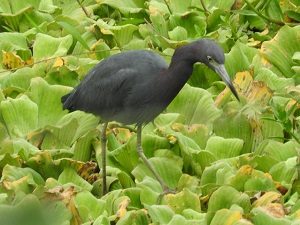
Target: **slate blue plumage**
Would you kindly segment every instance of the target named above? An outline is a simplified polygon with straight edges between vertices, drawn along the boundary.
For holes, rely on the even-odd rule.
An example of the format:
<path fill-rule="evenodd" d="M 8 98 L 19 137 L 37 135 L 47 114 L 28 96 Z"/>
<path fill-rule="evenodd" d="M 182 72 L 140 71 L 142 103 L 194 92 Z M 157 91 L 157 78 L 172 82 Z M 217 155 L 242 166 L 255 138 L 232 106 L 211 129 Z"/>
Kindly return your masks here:
<path fill-rule="evenodd" d="M 160 100 L 149 94 L 149 92 L 155 90 L 155 85 L 157 85 L 157 77 L 162 71 L 166 71 L 167 65 L 163 58 L 153 52 L 144 50 L 138 51 L 129 51 L 114 55 L 102 61 L 91 70 L 81 84 L 76 87 L 73 92 L 69 95 L 64 103 L 64 108 L 71 110 L 80 110 L 92 113 L 101 116 L 102 120 L 109 121 L 117 121 L 126 124 L 149 122 L 161 112 L 153 112 L 154 108 L 158 108 Z M 146 110 L 145 107 L 153 109 L 151 110 Z M 148 111 L 145 114 L 144 110 Z"/>
<path fill-rule="evenodd" d="M 106 140 L 105 131 L 108 121 L 117 121 L 126 124 L 137 124 L 138 128 L 138 141 L 137 146 L 139 155 L 160 183 L 165 192 L 168 188 L 144 155 L 141 146 L 141 126 L 151 121 L 164 110 L 180 91 L 191 75 L 193 70 L 193 65 L 197 62 L 203 63 L 213 70 L 218 73 L 231 90 L 238 100 L 237 92 L 232 84 L 224 66 L 225 59 L 223 50 L 213 41 L 208 39 L 200 39 L 184 46 L 177 48 L 173 56 L 169 67 L 162 57 L 152 51 L 142 50 L 136 50 L 124 52 L 114 55 L 102 61 L 94 67 L 77 87 L 70 93 L 62 97 L 63 108 L 70 111 L 79 110 L 92 113 L 101 117 L 105 124 L 102 134 L 103 143 Z M 102 192 L 106 193 L 106 187 L 104 187 Z M 106 185 L 105 177 L 102 185 Z M 103 165 L 103 174 L 105 171 L 105 165 Z M 105 149 L 105 143 L 102 147 Z"/>

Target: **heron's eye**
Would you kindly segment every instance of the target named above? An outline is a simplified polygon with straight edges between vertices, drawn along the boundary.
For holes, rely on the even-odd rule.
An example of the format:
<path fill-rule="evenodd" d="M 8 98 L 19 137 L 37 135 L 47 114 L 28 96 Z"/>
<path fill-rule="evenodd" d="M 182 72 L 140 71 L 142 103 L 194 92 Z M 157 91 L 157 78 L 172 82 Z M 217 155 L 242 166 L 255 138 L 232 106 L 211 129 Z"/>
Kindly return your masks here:
<path fill-rule="evenodd" d="M 213 61 L 213 58 L 211 56 L 207 56 L 208 61 L 211 62 Z"/>

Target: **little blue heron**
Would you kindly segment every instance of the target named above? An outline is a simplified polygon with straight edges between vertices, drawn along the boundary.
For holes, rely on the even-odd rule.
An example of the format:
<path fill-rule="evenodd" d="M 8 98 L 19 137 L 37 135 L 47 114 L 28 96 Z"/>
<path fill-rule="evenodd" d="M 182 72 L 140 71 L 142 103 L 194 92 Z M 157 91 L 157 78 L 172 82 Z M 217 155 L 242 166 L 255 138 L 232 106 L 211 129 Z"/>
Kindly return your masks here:
<path fill-rule="evenodd" d="M 103 177 L 102 190 L 104 195 L 106 191 L 106 130 L 109 121 L 116 121 L 125 124 L 136 124 L 137 128 L 137 152 L 139 156 L 150 170 L 161 185 L 164 192 L 169 190 L 167 186 L 143 153 L 141 142 L 142 126 L 150 122 L 164 110 L 172 101 L 188 80 L 192 73 L 194 64 L 198 62 L 203 63 L 218 74 L 230 89 L 236 98 L 239 99 L 237 93 L 228 75 L 224 66 L 225 59 L 223 50 L 213 41 L 208 39 L 201 39 L 176 49 L 172 58 L 169 67 L 163 58 L 157 54 L 147 50 L 134 50 L 120 53 L 103 60 L 94 67 L 77 87 L 70 93 L 62 97 L 63 108 L 71 111 L 80 110 L 100 116 L 104 123 L 101 134 L 102 150 L 102 173 Z"/>

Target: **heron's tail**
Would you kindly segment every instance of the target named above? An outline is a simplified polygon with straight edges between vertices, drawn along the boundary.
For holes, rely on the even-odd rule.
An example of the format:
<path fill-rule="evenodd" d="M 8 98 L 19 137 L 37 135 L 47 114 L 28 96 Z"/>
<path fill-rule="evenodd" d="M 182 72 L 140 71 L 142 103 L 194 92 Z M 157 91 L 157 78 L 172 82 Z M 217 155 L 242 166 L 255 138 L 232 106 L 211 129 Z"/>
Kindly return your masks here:
<path fill-rule="evenodd" d="M 63 104 L 63 108 L 64 110 L 66 109 L 70 111 L 71 112 L 75 110 L 73 106 L 73 94 L 75 93 L 71 92 L 61 97 L 61 103 Z"/>

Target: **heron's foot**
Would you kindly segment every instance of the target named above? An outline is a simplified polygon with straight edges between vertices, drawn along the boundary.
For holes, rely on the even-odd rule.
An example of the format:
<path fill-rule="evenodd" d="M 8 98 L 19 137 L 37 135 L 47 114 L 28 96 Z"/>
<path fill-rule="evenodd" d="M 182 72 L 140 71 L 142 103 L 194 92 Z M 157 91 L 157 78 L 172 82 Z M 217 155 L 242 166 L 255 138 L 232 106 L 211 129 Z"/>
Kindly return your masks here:
<path fill-rule="evenodd" d="M 163 192 L 159 195 L 157 200 L 157 204 L 161 204 L 161 202 L 164 196 L 168 194 L 176 194 L 176 191 L 172 189 L 167 186 L 163 186 Z"/>

